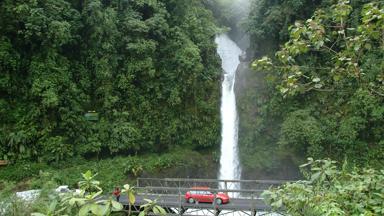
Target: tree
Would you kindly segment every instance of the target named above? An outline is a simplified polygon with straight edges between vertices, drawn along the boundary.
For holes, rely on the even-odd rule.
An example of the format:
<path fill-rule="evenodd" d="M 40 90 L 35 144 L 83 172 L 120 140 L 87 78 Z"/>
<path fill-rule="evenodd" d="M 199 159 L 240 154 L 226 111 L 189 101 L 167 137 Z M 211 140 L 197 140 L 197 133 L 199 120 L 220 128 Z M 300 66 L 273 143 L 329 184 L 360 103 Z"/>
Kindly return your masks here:
<path fill-rule="evenodd" d="M 177 1 L 149 0 L 127 1 L 114 0 L 106 1 L 96 0 L 78 1 L 55 0 L 17 1 L 5 0 L 0 3 L 0 93 L 0 157 L 14 162 L 20 160 L 59 163 L 77 156 L 83 156 L 89 158 L 122 154 L 127 155 L 145 152 L 160 153 L 176 146 L 195 148 L 216 146 L 219 142 L 219 117 L 218 113 L 220 68 L 214 37 L 217 31 L 211 12 L 199 1 Z M 83 116 L 91 111 L 98 114 L 98 120 L 89 121 Z"/>
<path fill-rule="evenodd" d="M 296 121 L 291 118 L 300 106 L 305 107 L 322 127 L 317 127 L 317 134 L 328 134 L 315 146 L 320 156 L 330 156 L 336 158 L 347 158 L 359 164 L 378 164 L 383 157 L 381 141 L 383 137 L 378 132 L 384 123 L 379 117 L 383 116 L 383 95 L 381 82 L 382 70 L 384 66 L 382 61 L 383 51 L 383 2 L 374 1 L 360 6 L 352 5 L 347 1 L 339 1 L 336 4 L 317 10 L 312 17 L 304 22 L 297 21 L 290 29 L 290 38 L 276 54 L 276 59 L 264 57 L 255 61 L 252 66 L 257 70 L 267 71 L 271 87 L 277 89 L 289 104 L 291 112 L 283 115 L 283 126 Z M 361 22 L 355 22 L 356 17 L 361 19 Z M 284 143 L 284 137 L 280 137 L 280 142 Z M 310 141 L 306 140 L 308 146 Z"/>

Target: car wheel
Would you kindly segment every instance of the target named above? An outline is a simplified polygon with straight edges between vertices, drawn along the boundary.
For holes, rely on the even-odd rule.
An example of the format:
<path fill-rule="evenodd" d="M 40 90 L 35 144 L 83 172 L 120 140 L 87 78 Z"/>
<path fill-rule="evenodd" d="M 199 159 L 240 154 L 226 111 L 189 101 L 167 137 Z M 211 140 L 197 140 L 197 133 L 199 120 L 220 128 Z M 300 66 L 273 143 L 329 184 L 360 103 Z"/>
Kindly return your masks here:
<path fill-rule="evenodd" d="M 191 205 L 192 204 L 196 201 L 192 198 L 189 198 L 188 201 Z"/>
<path fill-rule="evenodd" d="M 215 200 L 215 201 L 217 205 L 221 205 L 222 203 L 222 199 L 219 198 Z"/>

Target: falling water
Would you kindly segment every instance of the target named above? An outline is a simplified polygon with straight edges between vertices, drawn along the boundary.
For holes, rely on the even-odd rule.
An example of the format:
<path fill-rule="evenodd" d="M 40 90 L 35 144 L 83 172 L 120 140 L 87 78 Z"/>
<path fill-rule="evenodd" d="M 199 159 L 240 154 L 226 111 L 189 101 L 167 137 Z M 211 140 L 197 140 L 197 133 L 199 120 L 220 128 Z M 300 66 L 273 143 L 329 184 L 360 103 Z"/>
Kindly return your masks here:
<path fill-rule="evenodd" d="M 238 148 L 237 142 L 238 140 L 238 117 L 236 107 L 236 102 L 234 88 L 236 71 L 240 62 L 239 57 L 242 53 L 242 51 L 225 33 L 216 37 L 216 42 L 218 46 L 217 51 L 222 60 L 222 68 L 224 72 L 224 79 L 222 83 L 221 119 L 222 126 L 221 135 L 222 139 L 221 144 L 221 151 L 220 166 L 219 179 L 228 180 L 238 180 L 241 176 L 241 168 L 239 163 Z M 227 189 L 240 189 L 240 184 L 227 185 Z M 224 185 L 220 186 L 224 189 Z"/>

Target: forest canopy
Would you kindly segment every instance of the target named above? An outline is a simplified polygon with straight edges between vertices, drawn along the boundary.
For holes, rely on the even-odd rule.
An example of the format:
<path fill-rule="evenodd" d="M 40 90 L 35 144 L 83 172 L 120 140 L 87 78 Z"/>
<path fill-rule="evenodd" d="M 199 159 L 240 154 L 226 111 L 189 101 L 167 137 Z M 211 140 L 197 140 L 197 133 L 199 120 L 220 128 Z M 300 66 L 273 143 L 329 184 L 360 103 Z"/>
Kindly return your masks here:
<path fill-rule="evenodd" d="M 264 73 L 267 87 L 270 91 L 267 113 L 280 119 L 279 130 L 276 144 L 282 151 L 320 158 L 328 157 L 340 160 L 345 159 L 359 165 L 381 166 L 384 158 L 384 91 L 383 87 L 384 65 L 384 5 L 382 1 L 364 2 L 339 0 L 332 4 L 327 1 L 317 8 L 312 17 L 305 20 L 295 20 L 294 24 L 288 29 L 288 40 L 282 44 L 278 52 L 274 55 L 265 56 L 252 63 L 255 69 Z M 250 29 L 255 40 L 263 41 L 263 25 L 259 25 Z"/>
<path fill-rule="evenodd" d="M 33 0 L 25 1 L 3 0 L 0 4 L 0 159 L 17 160 L 29 160 L 51 162 L 73 157 L 77 155 L 90 156 L 117 154 L 131 154 L 143 152 L 162 152 L 177 145 L 193 149 L 214 147 L 219 143 L 219 82 L 221 71 L 214 38 L 217 31 L 212 14 L 200 1 L 176 0 Z"/>

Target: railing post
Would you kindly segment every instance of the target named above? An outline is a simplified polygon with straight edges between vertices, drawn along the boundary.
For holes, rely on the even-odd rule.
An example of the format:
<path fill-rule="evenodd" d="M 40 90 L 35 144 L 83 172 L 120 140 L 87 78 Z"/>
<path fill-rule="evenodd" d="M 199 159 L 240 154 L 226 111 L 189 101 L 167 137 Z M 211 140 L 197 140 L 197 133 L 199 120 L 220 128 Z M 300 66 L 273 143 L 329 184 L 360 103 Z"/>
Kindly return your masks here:
<path fill-rule="evenodd" d="M 257 212 L 256 210 L 252 210 L 251 215 L 252 216 L 256 216 Z"/>
<path fill-rule="evenodd" d="M 182 216 L 183 214 L 182 206 L 181 193 L 180 188 L 178 188 L 179 194 L 179 215 Z"/>
<path fill-rule="evenodd" d="M 218 215 L 217 212 L 217 205 L 216 200 L 217 196 L 217 192 L 215 190 L 214 195 L 214 199 L 212 203 L 214 210 L 214 215 L 217 216 Z"/>
<path fill-rule="evenodd" d="M 256 212 L 257 214 L 256 209 L 255 198 L 255 194 L 256 193 L 252 192 L 252 197 L 251 195 L 252 201 L 251 200 L 252 204 L 251 202 L 252 207 L 251 205 L 252 212 L 252 216 L 256 216 Z"/>

